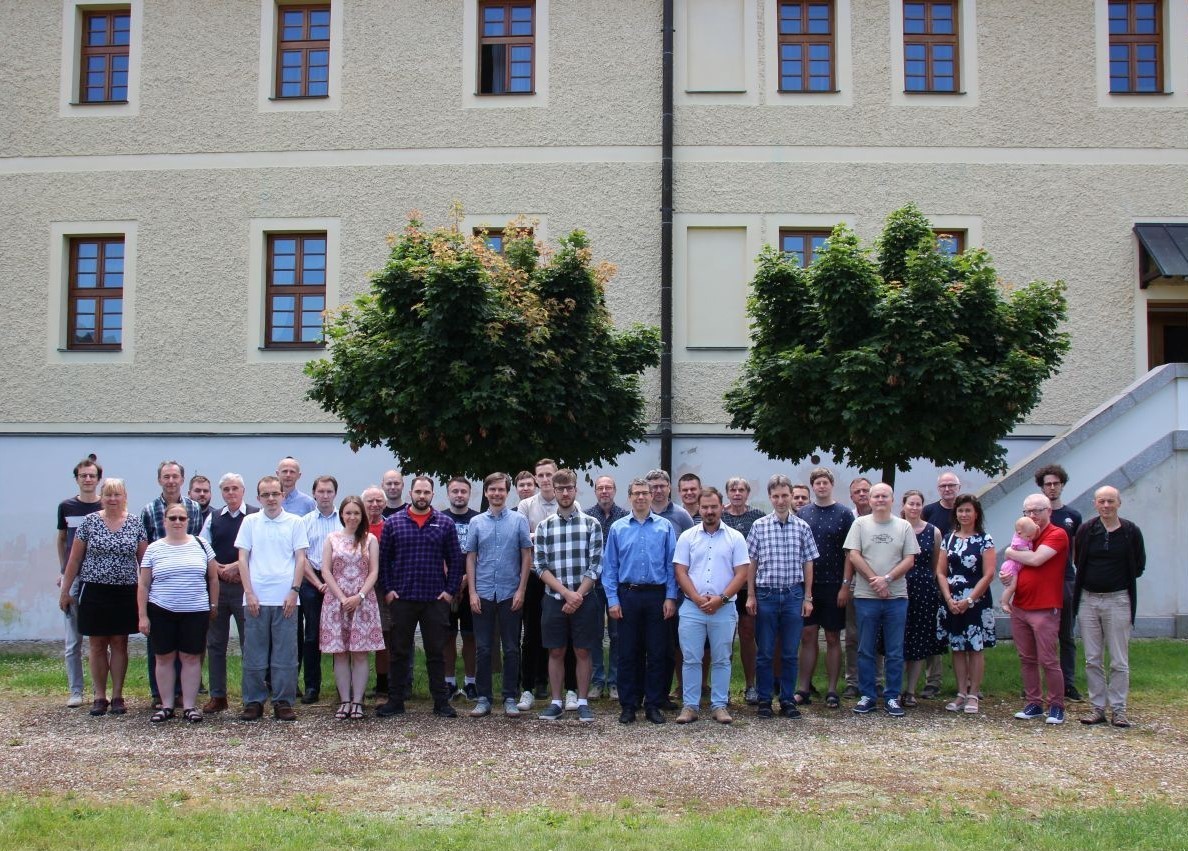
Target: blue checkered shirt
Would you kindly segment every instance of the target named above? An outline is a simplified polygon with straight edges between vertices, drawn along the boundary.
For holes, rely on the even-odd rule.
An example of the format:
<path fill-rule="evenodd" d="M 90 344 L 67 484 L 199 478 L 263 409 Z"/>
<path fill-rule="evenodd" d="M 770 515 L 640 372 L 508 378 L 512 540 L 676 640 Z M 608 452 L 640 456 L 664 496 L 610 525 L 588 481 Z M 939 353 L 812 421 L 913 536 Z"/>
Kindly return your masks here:
<path fill-rule="evenodd" d="M 140 514 L 141 522 L 144 527 L 149 544 L 166 536 L 165 519 L 166 504 L 163 496 L 159 496 L 145 505 Z M 202 528 L 203 522 L 201 508 L 198 503 L 183 495 L 180 501 L 186 509 L 188 514 L 187 533 L 191 535 L 198 535 Z"/>
<path fill-rule="evenodd" d="M 443 590 L 456 597 L 465 573 L 465 563 L 460 547 L 455 523 L 444 513 L 431 508 L 431 515 L 422 528 L 411 519 L 409 511 L 401 511 L 384 520 L 379 545 L 379 568 L 378 585 L 383 595 L 394 590 L 400 599 L 417 602 L 427 602 L 437 599 Z"/>
<path fill-rule="evenodd" d="M 788 587 L 805 582 L 804 564 L 817 558 L 819 554 L 810 526 L 791 512 L 785 522 L 780 522 L 777 514 L 773 512 L 755 521 L 747 538 L 748 553 L 752 561 L 757 562 L 755 583 L 757 587 Z"/>

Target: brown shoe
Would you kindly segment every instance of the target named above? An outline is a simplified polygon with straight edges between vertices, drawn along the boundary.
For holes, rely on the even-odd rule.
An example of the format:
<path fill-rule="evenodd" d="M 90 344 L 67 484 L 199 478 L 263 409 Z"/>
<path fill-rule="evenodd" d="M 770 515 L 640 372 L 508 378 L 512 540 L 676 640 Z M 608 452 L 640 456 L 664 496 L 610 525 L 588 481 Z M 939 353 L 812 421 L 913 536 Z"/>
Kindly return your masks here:
<path fill-rule="evenodd" d="M 226 711 L 228 708 L 228 703 L 226 697 L 211 697 L 202 707 L 202 714 L 208 714 Z"/>
<path fill-rule="evenodd" d="M 273 705 L 275 719 L 281 721 L 296 721 L 297 717 L 295 712 L 292 707 L 288 702 L 278 702 Z"/>
<path fill-rule="evenodd" d="M 698 712 L 691 707 L 685 705 L 676 718 L 674 723 L 681 724 L 688 724 L 697 721 L 699 717 Z"/>
<path fill-rule="evenodd" d="M 733 718 L 724 707 L 713 710 L 711 717 L 715 721 L 722 724 L 732 724 Z"/>
<path fill-rule="evenodd" d="M 246 703 L 242 712 L 239 717 L 241 721 L 255 721 L 260 719 L 263 714 L 263 704 L 256 702 Z"/>

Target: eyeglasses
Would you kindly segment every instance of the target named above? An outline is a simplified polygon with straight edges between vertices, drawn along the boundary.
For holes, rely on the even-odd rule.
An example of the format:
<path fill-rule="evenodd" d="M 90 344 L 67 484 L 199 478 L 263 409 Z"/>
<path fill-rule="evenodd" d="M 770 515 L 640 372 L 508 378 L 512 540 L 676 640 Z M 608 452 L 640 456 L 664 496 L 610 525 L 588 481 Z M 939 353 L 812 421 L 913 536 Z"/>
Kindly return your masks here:
<path fill-rule="evenodd" d="M 278 498 L 282 496 L 281 492 L 273 492 L 264 492 L 258 494 L 261 499 Z"/>
<path fill-rule="evenodd" d="M 189 519 L 187 515 L 168 515 L 165 519 L 169 521 L 176 522 L 185 522 Z"/>
<path fill-rule="evenodd" d="M 554 489 L 556 492 L 565 493 L 572 492 L 576 491 L 576 486 L 555 486 Z"/>
<path fill-rule="evenodd" d="M 1051 487 L 1061 486 L 1063 483 L 1059 480 L 1048 480 L 1043 482 L 1042 486 L 1046 488 Z"/>
<path fill-rule="evenodd" d="M 959 483 L 943 483 L 938 485 L 938 489 L 954 489 L 959 488 Z"/>
<path fill-rule="evenodd" d="M 1035 515 L 1042 514 L 1049 511 L 1051 509 L 1044 507 L 1046 508 L 1036 508 L 1024 509 L 1022 513 L 1025 515 Z"/>

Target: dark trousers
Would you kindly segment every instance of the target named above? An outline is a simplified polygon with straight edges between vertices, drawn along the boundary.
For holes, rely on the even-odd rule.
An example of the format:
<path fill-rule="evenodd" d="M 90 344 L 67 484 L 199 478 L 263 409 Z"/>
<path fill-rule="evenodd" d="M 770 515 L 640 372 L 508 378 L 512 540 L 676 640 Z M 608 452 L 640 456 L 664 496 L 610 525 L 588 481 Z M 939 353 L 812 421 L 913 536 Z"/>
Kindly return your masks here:
<path fill-rule="evenodd" d="M 669 638 L 669 628 L 663 616 L 663 607 L 666 593 L 663 587 L 632 589 L 622 584 L 619 588 L 619 599 L 622 615 L 618 632 L 618 646 L 617 675 L 620 706 L 635 709 L 642 695 L 644 708 L 659 708 L 667 696 L 665 664 L 671 664 L 667 649 Z M 643 676 L 639 675 L 641 660 L 643 664 Z"/>
<path fill-rule="evenodd" d="M 410 663 L 415 654 L 415 632 L 419 623 L 425 652 L 430 692 L 436 706 L 448 702 L 449 696 L 444 678 L 444 649 L 449 627 L 449 605 L 442 600 L 424 601 L 409 601 L 397 599 L 390 604 L 392 627 L 392 647 L 389 658 L 389 699 L 403 701 L 408 695 L 407 681 Z"/>
<path fill-rule="evenodd" d="M 548 686 L 548 653 L 543 649 L 541 632 L 542 600 L 544 593 L 544 583 L 534 574 L 530 574 L 526 588 L 524 605 L 522 609 L 523 637 L 521 648 L 521 660 L 520 677 L 523 690 L 535 691 L 538 686 Z"/>
<path fill-rule="evenodd" d="M 1063 602 L 1059 627 L 1060 666 L 1062 671 L 1066 689 L 1074 684 L 1076 649 L 1074 634 L 1075 613 L 1073 607 L 1073 600 L 1075 580 L 1066 578 L 1063 588 Z"/>
<path fill-rule="evenodd" d="M 521 628 L 521 612 L 512 610 L 511 598 L 500 601 L 481 599 L 482 612 L 473 615 L 473 626 L 476 644 L 476 685 L 479 696 L 493 700 L 492 689 L 492 648 L 495 631 L 498 627 L 503 656 L 502 695 L 504 699 L 518 697 L 516 690 L 519 681 L 520 663 L 520 653 L 519 640 Z"/>
<path fill-rule="evenodd" d="M 303 672 L 304 686 L 306 690 L 320 691 L 321 683 L 320 620 L 323 602 L 323 596 L 307 579 L 302 581 L 299 594 L 300 604 L 297 615 L 298 619 L 298 666 Z"/>

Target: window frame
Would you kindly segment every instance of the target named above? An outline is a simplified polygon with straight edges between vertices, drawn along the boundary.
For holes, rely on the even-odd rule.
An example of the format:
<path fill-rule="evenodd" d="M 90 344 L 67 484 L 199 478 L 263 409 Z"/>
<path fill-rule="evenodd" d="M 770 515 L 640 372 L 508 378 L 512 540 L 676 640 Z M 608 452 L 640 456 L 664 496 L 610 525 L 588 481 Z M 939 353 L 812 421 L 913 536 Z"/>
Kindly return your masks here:
<path fill-rule="evenodd" d="M 938 251 L 943 254 L 950 257 L 955 257 L 965 251 L 968 243 L 968 230 L 961 228 L 952 228 L 934 227 L 933 232 L 936 237 L 936 246 Z M 952 238 L 956 244 L 956 251 L 952 253 L 945 252 L 941 248 L 941 240 L 946 237 Z"/>
<path fill-rule="evenodd" d="M 133 36 L 133 15 L 130 5 L 98 9 L 81 9 L 81 20 L 79 36 L 78 87 L 78 105 L 123 105 L 129 103 L 129 95 L 131 68 L 131 51 Z M 128 21 L 128 41 L 124 44 L 89 45 L 87 41 L 90 30 L 90 24 L 93 19 L 106 18 L 108 22 L 107 31 L 110 37 L 116 30 L 115 25 L 117 17 L 126 17 Z M 88 59 L 97 56 L 106 57 L 103 86 L 105 97 L 93 100 L 88 98 L 87 93 L 91 87 L 87 85 L 88 70 Z M 124 84 L 125 96 L 121 100 L 111 97 L 114 58 L 121 56 L 126 60 L 128 68 L 124 69 L 125 79 Z"/>
<path fill-rule="evenodd" d="M 333 65 L 331 56 L 333 11 L 331 3 L 292 3 L 278 4 L 276 10 L 276 36 L 274 48 L 273 88 L 272 97 L 277 100 L 287 101 L 300 100 L 322 100 L 331 98 L 330 81 Z M 312 26 L 311 16 L 313 12 L 325 12 L 327 16 L 327 39 L 304 38 L 290 41 L 284 40 L 284 14 L 300 10 L 303 14 L 303 35 L 307 37 Z M 283 60 L 285 51 L 301 51 L 301 94 L 287 95 L 282 93 L 283 82 Z M 309 94 L 309 54 L 316 50 L 325 50 L 327 57 L 326 94 Z"/>
<path fill-rule="evenodd" d="M 479 97 L 532 96 L 536 94 L 537 65 L 538 61 L 537 40 L 539 24 L 537 4 L 534 0 L 478 0 L 477 8 L 476 58 L 475 95 Z M 511 15 L 512 8 L 530 8 L 532 15 L 531 23 L 532 31 L 529 36 L 508 34 L 503 36 L 488 36 L 484 34 L 484 11 L 490 8 L 503 8 L 509 28 L 512 20 Z M 483 67 L 483 53 L 486 45 L 506 45 L 507 51 L 504 70 L 503 91 L 484 91 L 482 87 Z M 510 54 L 511 48 L 527 46 L 531 52 L 529 86 L 529 91 L 514 91 L 510 90 L 512 60 Z"/>
<path fill-rule="evenodd" d="M 817 252 L 813 249 L 812 240 L 817 237 L 823 237 L 827 240 L 832 234 L 832 228 L 784 226 L 779 228 L 777 236 L 778 244 L 778 249 L 782 255 L 789 258 L 796 256 L 794 252 L 785 252 L 784 247 L 784 240 L 786 236 L 799 236 L 806 239 L 807 255 L 801 257 L 800 268 L 807 270 L 817 258 Z"/>
<path fill-rule="evenodd" d="M 1113 95 L 1162 95 L 1166 90 L 1164 45 L 1165 33 L 1164 9 L 1162 0 L 1106 0 L 1106 24 L 1108 36 L 1107 58 L 1107 82 L 1108 92 Z M 1155 65 L 1155 77 L 1157 88 L 1150 90 L 1136 89 L 1138 59 L 1133 48 L 1147 45 L 1154 46 L 1156 52 Z M 1112 67 L 1114 60 L 1112 54 L 1114 46 L 1127 46 L 1129 55 L 1127 59 L 1127 80 L 1130 88 L 1123 90 L 1114 89 Z M 1139 33 L 1135 31 L 1136 14 L 1139 4 L 1149 4 L 1154 6 L 1154 18 L 1156 29 L 1154 33 Z M 1127 33 L 1117 34 L 1109 31 L 1110 21 L 1110 7 L 1120 3 L 1127 5 Z"/>
<path fill-rule="evenodd" d="M 903 62 L 903 94 L 908 95 L 956 95 L 962 93 L 962 5 L 960 0 L 905 0 L 901 5 L 901 18 Z M 936 89 L 934 80 L 932 46 L 948 44 L 953 48 L 953 89 Z M 912 89 L 908 87 L 908 79 L 917 76 L 908 74 L 907 64 L 909 60 L 907 56 L 909 45 L 922 44 L 925 48 L 925 89 Z M 952 8 L 952 33 L 931 33 L 933 17 L 930 10 L 937 6 L 948 6 Z M 923 5 L 926 33 L 908 33 L 907 28 L 906 5 Z"/>
<path fill-rule="evenodd" d="M 127 241 L 124 234 L 82 235 L 69 235 L 67 249 L 66 308 L 66 326 L 65 349 L 71 352 L 121 352 L 124 347 L 124 337 L 127 325 L 125 318 L 125 281 L 127 250 Z M 96 262 L 96 286 L 88 288 L 79 287 L 77 283 L 79 254 L 79 247 L 85 243 L 97 243 L 100 247 Z M 94 333 L 97 341 L 90 343 L 75 341 L 75 327 L 78 316 L 77 301 L 84 298 L 96 300 Z M 103 308 L 104 301 L 120 300 L 120 343 L 102 343 L 104 329 L 103 318 L 106 313 Z M 116 244 L 121 246 L 121 284 L 118 288 L 105 286 L 103 282 L 106 278 L 106 246 Z"/>
<path fill-rule="evenodd" d="M 269 351 L 292 350 L 318 350 L 326 347 L 325 326 L 329 304 L 328 281 L 331 243 L 327 231 L 269 231 L 265 234 L 264 257 L 265 261 L 263 303 L 264 323 L 263 349 Z M 273 339 L 274 330 L 272 301 L 274 296 L 290 296 L 295 299 L 293 332 L 295 340 L 290 341 L 278 341 Z M 294 283 L 282 285 L 273 283 L 275 248 L 275 242 L 281 239 L 295 239 L 297 243 L 294 256 Z M 300 339 L 302 307 L 304 298 L 321 297 L 323 304 L 322 313 L 322 336 L 318 342 L 309 342 Z M 302 279 L 303 273 L 304 243 L 305 239 L 321 239 L 324 245 L 323 283 L 319 284 L 305 284 Z"/>
<path fill-rule="evenodd" d="M 774 5 L 775 11 L 777 83 L 777 91 L 781 94 L 832 94 L 838 92 L 837 0 L 778 0 Z M 786 45 L 800 45 L 804 51 L 802 59 L 803 66 L 802 83 L 808 83 L 812 76 L 809 72 L 811 46 L 826 44 L 830 50 L 829 89 L 813 89 L 806 86 L 800 89 L 784 89 L 784 82 L 782 49 Z M 784 7 L 799 4 L 802 8 L 801 18 L 802 32 L 795 34 L 785 34 L 780 31 L 781 13 Z M 824 35 L 811 33 L 807 30 L 810 19 L 809 8 L 815 5 L 828 7 L 829 32 Z"/>

